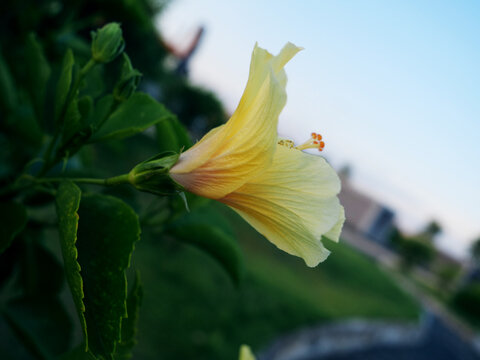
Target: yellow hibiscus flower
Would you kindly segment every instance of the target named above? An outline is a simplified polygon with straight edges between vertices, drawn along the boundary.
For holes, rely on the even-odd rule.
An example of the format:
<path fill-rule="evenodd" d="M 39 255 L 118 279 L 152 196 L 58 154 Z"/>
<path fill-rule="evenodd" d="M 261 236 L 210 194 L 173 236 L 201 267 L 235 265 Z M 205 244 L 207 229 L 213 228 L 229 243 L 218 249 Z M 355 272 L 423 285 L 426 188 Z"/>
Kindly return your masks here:
<path fill-rule="evenodd" d="M 290 140 L 279 140 L 277 133 L 278 117 L 286 102 L 286 75 L 283 67 L 301 49 L 288 42 L 276 57 L 256 45 L 253 51 L 248 82 L 237 109 L 227 123 L 212 130 L 190 149 L 180 155 L 179 161 L 170 169 L 170 176 L 187 190 L 198 195 L 220 201 L 233 209 L 277 247 L 289 253 L 303 258 L 308 266 L 315 266 L 329 255 L 321 241 L 322 235 L 337 242 L 344 220 L 344 211 L 337 197 L 340 190 L 339 178 L 327 162 L 321 157 L 305 153 L 301 150 L 313 147 L 323 149 L 324 144 L 320 136 L 314 133 L 308 142 L 297 147 Z"/>

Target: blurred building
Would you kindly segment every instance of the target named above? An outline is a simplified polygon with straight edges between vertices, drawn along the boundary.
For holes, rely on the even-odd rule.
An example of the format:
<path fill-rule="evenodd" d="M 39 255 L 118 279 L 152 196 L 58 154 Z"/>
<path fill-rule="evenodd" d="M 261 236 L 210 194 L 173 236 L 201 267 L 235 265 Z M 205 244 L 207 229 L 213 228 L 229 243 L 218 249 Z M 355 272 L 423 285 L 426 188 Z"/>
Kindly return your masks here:
<path fill-rule="evenodd" d="M 345 209 L 346 217 L 345 227 L 355 231 L 376 242 L 387 245 L 393 226 L 395 214 L 391 209 L 364 193 L 353 187 L 348 178 L 348 170 L 340 171 L 340 176 L 342 184 L 342 189 L 339 195 L 340 200 Z"/>

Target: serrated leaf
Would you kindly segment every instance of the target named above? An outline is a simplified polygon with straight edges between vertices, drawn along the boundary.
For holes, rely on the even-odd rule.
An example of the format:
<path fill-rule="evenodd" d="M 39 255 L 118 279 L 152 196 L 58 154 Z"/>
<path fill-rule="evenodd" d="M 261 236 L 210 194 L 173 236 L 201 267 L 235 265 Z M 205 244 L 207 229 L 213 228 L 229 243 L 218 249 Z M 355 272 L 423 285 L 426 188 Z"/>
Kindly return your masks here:
<path fill-rule="evenodd" d="M 19 234 L 26 224 L 27 216 L 26 210 L 24 206 L 20 204 L 12 202 L 4 202 L 0 204 L 0 254 L 4 252 L 10 245 L 15 236 Z"/>
<path fill-rule="evenodd" d="M 85 348 L 88 348 L 88 339 L 86 319 L 84 314 L 85 310 L 85 306 L 83 302 L 84 295 L 83 288 L 83 281 L 81 275 L 81 267 L 77 260 L 78 256 L 78 252 L 76 247 L 78 223 L 78 212 L 81 196 L 81 190 L 73 183 L 69 181 L 61 182 L 56 195 L 56 206 L 59 225 L 60 242 L 64 261 L 64 269 L 67 280 L 77 312 L 85 341 Z"/>
<path fill-rule="evenodd" d="M 68 49 L 63 59 L 61 73 L 57 85 L 55 103 L 55 118 L 58 123 L 65 109 L 69 94 L 72 81 L 72 73 L 73 67 L 75 62 L 73 53 L 71 49 Z"/>
<path fill-rule="evenodd" d="M 172 226 L 168 228 L 167 233 L 182 242 L 193 245 L 207 253 L 219 262 L 222 267 L 227 273 L 235 284 L 238 285 L 242 278 L 244 273 L 244 265 L 241 251 L 235 239 L 220 228 L 215 226 L 196 221 L 194 217 L 190 219 L 187 215 L 182 220 L 175 222 Z"/>
<path fill-rule="evenodd" d="M 115 358 L 116 360 L 125 359 L 130 359 L 132 355 L 131 351 L 136 343 L 137 325 L 139 314 L 139 307 L 140 307 L 143 295 L 143 288 L 140 281 L 139 272 L 136 273 L 135 281 L 127 299 L 127 309 L 128 317 L 122 319 L 122 323 L 121 328 L 122 332 L 121 336 L 121 340 L 116 349 Z"/>
<path fill-rule="evenodd" d="M 97 356 L 112 359 L 116 344 L 121 340 L 121 319 L 127 316 L 126 298 L 127 298 L 125 270 L 129 265 L 131 254 L 134 248 L 134 243 L 139 239 L 140 229 L 138 218 L 134 211 L 127 205 L 116 197 L 95 194 L 82 196 L 79 211 L 79 225 L 77 235 L 78 261 L 81 265 L 84 288 L 85 319 L 87 324 L 89 349 Z"/>
<path fill-rule="evenodd" d="M 100 129 L 92 136 L 91 141 L 95 142 L 108 139 L 119 139 L 127 137 L 143 131 L 148 128 L 172 116 L 172 114 L 161 104 L 156 101 L 149 95 L 142 93 L 136 93 L 126 101 L 119 106 L 108 118 Z"/>
<path fill-rule="evenodd" d="M 43 117 L 43 113 L 46 90 L 47 82 L 50 76 L 51 71 L 50 66 L 46 58 L 43 50 L 36 38 L 34 34 L 30 34 L 27 38 L 25 59 L 26 63 L 26 69 L 28 80 L 28 90 L 33 103 L 37 119 L 40 123 Z"/>
<path fill-rule="evenodd" d="M 189 136 L 187 131 L 179 121 L 177 118 L 172 116 L 172 117 L 165 120 L 161 122 L 156 125 L 157 140 L 160 152 L 169 151 L 180 152 L 182 149 L 185 150 L 191 147 L 192 143 Z"/>

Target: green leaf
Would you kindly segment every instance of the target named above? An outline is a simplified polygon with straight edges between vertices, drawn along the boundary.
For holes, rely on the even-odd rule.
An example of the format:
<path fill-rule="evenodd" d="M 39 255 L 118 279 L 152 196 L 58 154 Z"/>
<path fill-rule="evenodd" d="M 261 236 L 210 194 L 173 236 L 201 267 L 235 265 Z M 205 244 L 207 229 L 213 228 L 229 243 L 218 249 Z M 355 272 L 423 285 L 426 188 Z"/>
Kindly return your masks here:
<path fill-rule="evenodd" d="M 80 90 L 80 95 L 88 95 L 95 99 L 105 93 L 106 86 L 104 72 L 104 66 L 99 64 L 90 69 L 82 82 Z"/>
<path fill-rule="evenodd" d="M 65 110 L 63 109 L 66 107 L 72 81 L 72 73 L 73 67 L 75 63 L 73 53 L 71 49 L 68 49 L 63 59 L 62 67 L 60 76 L 57 84 L 55 104 L 55 118 L 57 122 L 60 121 L 62 114 Z"/>
<path fill-rule="evenodd" d="M 56 195 L 56 206 L 59 225 L 60 240 L 64 264 L 64 269 L 82 329 L 85 342 L 85 348 L 88 348 L 87 324 L 84 313 L 85 311 L 83 285 L 82 277 L 80 272 L 81 268 L 77 260 L 78 256 L 78 252 L 76 247 L 78 222 L 78 212 L 81 196 L 81 190 L 73 182 L 66 181 L 61 183 Z"/>
<path fill-rule="evenodd" d="M 157 140 L 160 152 L 167 151 L 173 151 L 179 153 L 182 149 L 185 150 L 191 147 L 192 143 L 189 136 L 187 131 L 179 121 L 177 118 L 172 116 L 165 121 L 163 121 L 157 124 L 156 127 Z"/>
<path fill-rule="evenodd" d="M 242 254 L 237 242 L 233 237 L 218 227 L 198 221 L 193 217 L 187 216 L 181 220 L 176 222 L 167 230 L 167 233 L 182 242 L 195 246 L 204 251 L 217 260 L 237 286 L 240 282 L 244 273 L 244 266 Z"/>
<path fill-rule="evenodd" d="M 109 94 L 101 98 L 96 102 L 95 107 L 93 112 L 92 121 L 94 127 L 98 127 L 110 114 L 113 108 L 114 102 L 114 100 L 113 95 Z"/>
<path fill-rule="evenodd" d="M 142 93 L 136 93 L 126 101 L 119 106 L 108 118 L 103 125 L 92 137 L 91 141 L 94 142 L 109 139 L 119 139 L 127 137 L 143 131 L 148 128 L 172 116 L 172 114 L 161 104 L 156 101 L 149 95 Z"/>
<path fill-rule="evenodd" d="M 84 288 L 85 319 L 87 324 L 89 349 L 97 356 L 99 355 L 111 360 L 117 344 L 121 339 L 121 322 L 127 315 L 126 297 L 127 299 L 125 269 L 129 266 L 131 254 L 134 248 L 134 243 L 139 239 L 140 229 L 138 218 L 134 211 L 127 205 L 116 197 L 95 194 L 82 196 L 79 211 L 79 225 L 77 235 L 78 261 L 81 265 Z"/>
<path fill-rule="evenodd" d="M 26 210 L 24 206 L 20 204 L 12 202 L 4 202 L 0 204 L 0 254 L 4 252 L 10 245 L 15 236 L 19 234 L 26 224 L 27 216 Z"/>
<path fill-rule="evenodd" d="M 90 123 L 90 118 L 93 112 L 93 101 L 92 97 L 88 96 L 84 96 L 79 99 L 78 100 L 78 108 L 81 115 L 82 121 L 85 125 L 91 124 Z"/>
<path fill-rule="evenodd" d="M 30 34 L 27 38 L 25 59 L 26 71 L 28 79 L 28 91 L 33 103 L 37 119 L 40 123 L 43 117 L 43 113 L 45 98 L 47 82 L 50 76 L 51 71 L 49 63 L 47 61 L 42 48 L 36 39 L 34 34 Z"/>
<path fill-rule="evenodd" d="M 121 340 L 116 349 L 115 358 L 116 360 L 125 359 L 130 359 L 132 355 L 131 351 L 136 343 L 137 325 L 139 314 L 139 307 L 140 307 L 143 295 L 143 288 L 141 284 L 138 271 L 136 274 L 135 281 L 127 299 L 127 309 L 128 317 L 122 319 L 122 323 L 121 328 L 122 332 L 121 336 Z"/>

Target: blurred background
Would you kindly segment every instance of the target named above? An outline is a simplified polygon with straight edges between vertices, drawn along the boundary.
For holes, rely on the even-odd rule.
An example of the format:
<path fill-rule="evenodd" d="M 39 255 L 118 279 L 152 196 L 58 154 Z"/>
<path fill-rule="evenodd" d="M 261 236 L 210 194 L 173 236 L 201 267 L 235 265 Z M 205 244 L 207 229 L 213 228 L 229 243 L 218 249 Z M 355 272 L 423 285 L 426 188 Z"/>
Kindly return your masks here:
<path fill-rule="evenodd" d="M 280 118 L 279 134 L 301 143 L 314 131 L 322 134 L 326 143 L 325 156 L 342 178 L 341 201 L 346 210 L 347 219 L 340 244 L 324 243 L 333 252 L 327 261 L 310 270 L 302 261 L 279 251 L 229 209 L 206 201 L 197 209 L 206 220 L 215 217 L 225 231 L 236 237 L 244 254 L 246 274 L 237 287 L 213 259 L 189 245 L 158 235 L 158 230 L 142 223 L 143 236 L 134 253 L 133 266 L 141 271 L 145 292 L 134 359 L 235 359 L 241 343 L 247 343 L 261 359 L 477 359 L 480 351 L 480 178 L 478 134 L 480 130 L 480 23 L 479 2 L 415 1 L 393 2 L 370 1 L 240 2 L 178 0 L 172 1 L 27 1 L 4 1 L 0 6 L 1 50 L 6 62 L 13 66 L 23 37 L 33 30 L 42 41 L 49 60 L 60 64 L 65 48 L 72 47 L 77 54 L 88 54 L 89 31 L 111 21 L 121 22 L 131 63 L 144 74 L 140 88 L 167 106 L 187 128 L 193 142 L 228 119 L 240 98 L 247 79 L 251 52 L 255 43 L 276 54 L 288 40 L 305 48 L 286 66 L 288 103 Z M 124 171 L 158 150 L 152 135 L 148 133 L 92 151 L 79 153 L 79 158 L 111 172 Z"/>

